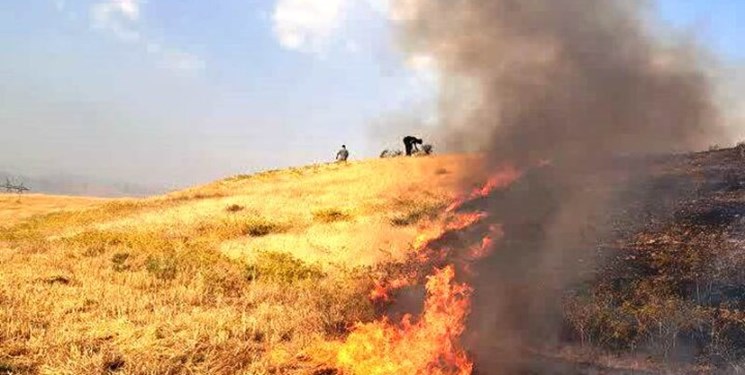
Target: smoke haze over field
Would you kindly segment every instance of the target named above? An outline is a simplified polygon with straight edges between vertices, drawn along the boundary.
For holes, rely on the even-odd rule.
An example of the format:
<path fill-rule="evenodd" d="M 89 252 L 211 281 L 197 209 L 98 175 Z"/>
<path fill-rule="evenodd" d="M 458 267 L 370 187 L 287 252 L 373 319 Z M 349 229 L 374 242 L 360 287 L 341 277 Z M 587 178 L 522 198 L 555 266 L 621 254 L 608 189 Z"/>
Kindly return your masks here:
<path fill-rule="evenodd" d="M 604 150 L 599 156 L 617 153 L 633 153 L 683 151 L 704 147 L 719 135 L 716 129 L 719 122 L 711 93 L 713 89 L 702 68 L 696 51 L 685 46 L 666 46 L 651 37 L 645 26 L 642 2 L 575 0 L 564 1 L 516 0 L 482 1 L 401 1 L 404 47 L 413 55 L 427 55 L 435 58 L 445 81 L 441 115 L 444 125 L 457 130 L 466 138 L 486 132 L 491 140 L 483 145 L 496 161 L 503 159 L 531 163 L 543 158 L 582 159 L 591 151 Z M 464 86 L 471 91 L 470 97 L 464 98 Z"/>
<path fill-rule="evenodd" d="M 393 12 L 401 27 L 403 47 L 412 56 L 430 56 L 435 60 L 441 75 L 440 121 L 454 143 L 474 147 L 486 153 L 493 169 L 507 163 L 529 171 L 518 184 L 484 206 L 505 228 L 505 237 L 495 256 L 479 265 L 471 324 L 471 345 L 481 369 L 491 373 L 509 368 L 511 355 L 495 359 L 495 350 L 513 350 L 521 344 L 550 343 L 558 337 L 561 317 L 560 298 L 566 287 L 581 280 L 595 261 L 591 247 L 611 234 L 604 214 L 619 202 L 618 190 L 633 170 L 617 171 L 609 170 L 618 156 L 638 157 L 650 154 L 689 151 L 703 148 L 722 137 L 721 119 L 713 98 L 714 87 L 708 78 L 698 51 L 689 44 L 664 42 L 653 34 L 654 25 L 649 25 L 644 1 L 602 0 L 401 0 Z M 551 161 L 551 167 L 531 170 L 544 161 Z"/>

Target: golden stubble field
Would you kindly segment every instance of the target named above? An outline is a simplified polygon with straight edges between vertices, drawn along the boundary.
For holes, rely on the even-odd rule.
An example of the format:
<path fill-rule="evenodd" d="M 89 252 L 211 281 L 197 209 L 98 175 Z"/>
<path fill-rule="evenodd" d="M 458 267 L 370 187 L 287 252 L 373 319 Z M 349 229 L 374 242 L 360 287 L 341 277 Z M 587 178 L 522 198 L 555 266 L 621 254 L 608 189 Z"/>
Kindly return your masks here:
<path fill-rule="evenodd" d="M 441 156 L 428 158 L 403 158 L 311 166 L 228 178 L 210 184 L 152 198 L 111 200 L 28 195 L 18 201 L 16 196 L 0 196 L 0 373 L 37 374 L 272 374 L 314 373 L 315 365 L 303 353 L 311 345 L 345 336 L 353 322 L 374 320 L 378 313 L 368 297 L 374 273 L 381 272 L 381 265 L 404 259 L 417 235 L 445 221 L 444 207 L 462 191 L 466 174 L 478 167 L 477 157 Z"/>

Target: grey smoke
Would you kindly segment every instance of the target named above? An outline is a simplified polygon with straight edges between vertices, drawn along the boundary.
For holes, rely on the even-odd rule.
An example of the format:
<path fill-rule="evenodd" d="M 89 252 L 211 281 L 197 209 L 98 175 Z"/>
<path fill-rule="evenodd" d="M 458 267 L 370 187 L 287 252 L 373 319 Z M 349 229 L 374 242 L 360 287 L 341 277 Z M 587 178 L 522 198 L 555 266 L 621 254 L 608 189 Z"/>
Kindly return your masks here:
<path fill-rule="evenodd" d="M 412 55 L 432 55 L 440 70 L 442 82 L 439 119 L 455 145 L 474 145 L 484 152 L 492 169 L 508 162 L 531 171 L 517 185 L 480 205 L 505 226 L 506 236 L 493 257 L 479 265 L 469 347 L 477 357 L 477 368 L 484 373 L 514 373 L 523 349 L 558 342 L 560 334 L 560 301 L 562 290 L 584 279 L 596 261 L 591 245 L 611 236 L 605 213 L 622 203 L 618 194 L 625 182 L 639 177 L 632 168 L 617 169 L 617 158 L 701 149 L 722 137 L 721 120 L 712 96 L 713 89 L 700 54 L 691 44 L 659 39 L 649 18 L 650 2 L 621 0 L 403 0 L 396 3 L 404 49 Z M 535 169 L 538 162 L 549 160 L 552 167 Z M 637 195 L 650 200 L 659 198 L 641 190 Z"/>
<path fill-rule="evenodd" d="M 711 128 L 720 121 L 711 94 L 712 89 L 697 54 L 687 46 L 661 42 L 654 37 L 646 24 L 645 2 L 616 0 L 430 0 L 406 1 L 408 10 L 402 23 L 404 47 L 412 54 L 426 54 L 435 58 L 443 74 L 444 88 L 442 109 L 459 108 L 458 113 L 441 113 L 445 126 L 464 130 L 467 136 L 489 130 L 490 142 L 480 145 L 488 150 L 494 161 L 532 162 L 541 158 L 576 159 L 602 149 L 606 154 L 681 151 L 704 146 L 716 135 Z M 469 105 L 450 103 L 464 100 L 463 85 L 452 82 L 465 81 L 472 91 Z M 448 93 L 449 88 L 462 91 Z"/>

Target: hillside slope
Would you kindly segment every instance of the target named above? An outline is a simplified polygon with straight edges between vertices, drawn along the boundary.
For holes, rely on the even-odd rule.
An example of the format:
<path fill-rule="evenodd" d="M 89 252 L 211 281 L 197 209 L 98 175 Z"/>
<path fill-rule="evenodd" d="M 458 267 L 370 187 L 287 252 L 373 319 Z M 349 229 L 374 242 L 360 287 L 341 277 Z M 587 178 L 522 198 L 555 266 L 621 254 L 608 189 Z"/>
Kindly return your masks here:
<path fill-rule="evenodd" d="M 78 201 L 30 196 L 0 206 L 1 214 L 14 219 L 0 223 L 0 369 L 16 373 L 87 374 L 115 371 L 134 374 L 165 373 L 245 374 L 300 372 L 287 363 L 308 344 L 343 334 L 352 322 L 372 319 L 376 312 L 368 297 L 375 265 L 405 257 L 419 233 L 443 221 L 443 208 L 459 193 L 464 177 L 463 165 L 476 166 L 477 159 L 459 156 L 442 156 L 435 158 L 394 159 L 313 166 L 232 178 L 164 196 L 138 200 Z M 69 205 L 70 209 L 58 210 L 59 205 Z"/>
<path fill-rule="evenodd" d="M 137 200 L 70 200 L 32 196 L 0 202 L 0 215 L 11 219 L 0 224 L 0 373 L 41 374 L 367 374 L 372 367 L 389 374 L 417 363 L 430 372 L 431 359 L 465 360 L 453 345 L 463 331 L 462 322 L 468 311 L 469 286 L 452 282 L 451 263 L 472 279 L 475 290 L 471 320 L 483 319 L 498 290 L 494 280 L 552 286 L 533 277 L 542 254 L 533 253 L 546 229 L 536 225 L 551 215 L 542 198 L 528 207 L 525 203 L 555 189 L 550 164 L 527 174 L 494 174 L 487 185 L 476 177 L 481 165 L 477 157 L 441 156 L 319 165 L 231 178 L 163 196 Z M 540 336 L 503 357 L 499 339 L 486 355 L 471 352 L 476 364 L 460 367 L 481 374 L 518 365 L 514 373 L 736 373 L 745 359 L 745 257 L 742 252 L 745 211 L 745 171 L 738 151 L 721 151 L 620 161 L 635 171 L 632 178 L 615 185 L 613 177 L 585 176 L 574 182 L 587 192 L 611 186 L 617 200 L 596 219 L 611 224 L 609 234 L 593 239 L 594 223 L 588 223 L 587 250 L 597 261 L 566 256 L 562 263 L 583 274 L 544 299 L 561 301 L 558 342 Z M 514 306 L 515 330 L 533 328 L 539 313 L 523 303 Z M 400 314 L 421 308 L 425 280 L 428 294 L 421 320 L 412 322 Z M 469 325 L 463 341 L 484 337 L 484 331 Z M 456 373 L 447 363 L 435 373 Z M 491 216 L 472 210 L 487 207 Z M 466 200 L 462 192 L 475 191 Z"/>
<path fill-rule="evenodd" d="M 103 198 L 63 196 L 36 194 L 23 194 L 21 197 L 16 194 L 8 194 L 0 193 L 0 222 L 6 226 L 11 225 L 35 215 L 42 215 L 56 212 L 81 210 L 93 207 L 111 201 Z"/>

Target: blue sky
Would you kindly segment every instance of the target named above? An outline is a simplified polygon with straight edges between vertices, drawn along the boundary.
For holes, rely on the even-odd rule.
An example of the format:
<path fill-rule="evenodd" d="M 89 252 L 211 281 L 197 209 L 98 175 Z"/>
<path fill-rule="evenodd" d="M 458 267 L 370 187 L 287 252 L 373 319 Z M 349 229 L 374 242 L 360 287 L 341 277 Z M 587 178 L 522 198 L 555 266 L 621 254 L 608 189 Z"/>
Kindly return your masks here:
<path fill-rule="evenodd" d="M 660 17 L 671 25 L 686 30 L 706 44 L 722 57 L 729 60 L 745 60 L 745 24 L 742 20 L 745 16 L 745 1 L 737 0 L 661 0 L 658 5 Z"/>
<path fill-rule="evenodd" d="M 383 148 L 396 144 L 400 136 L 394 126 L 413 127 L 428 116 L 434 93 L 432 79 L 408 67 L 395 47 L 383 0 L 24 0 L 5 3 L 0 11 L 0 148 L 0 169 L 32 174 L 73 173 L 165 186 L 185 186 L 237 173 L 330 160 L 342 142 L 348 144 L 353 157 L 374 156 Z M 745 58 L 745 31 L 738 19 L 745 16 L 745 1 L 705 0 L 662 0 L 659 4 L 660 18 L 712 46 L 720 58 L 737 65 Z"/>

